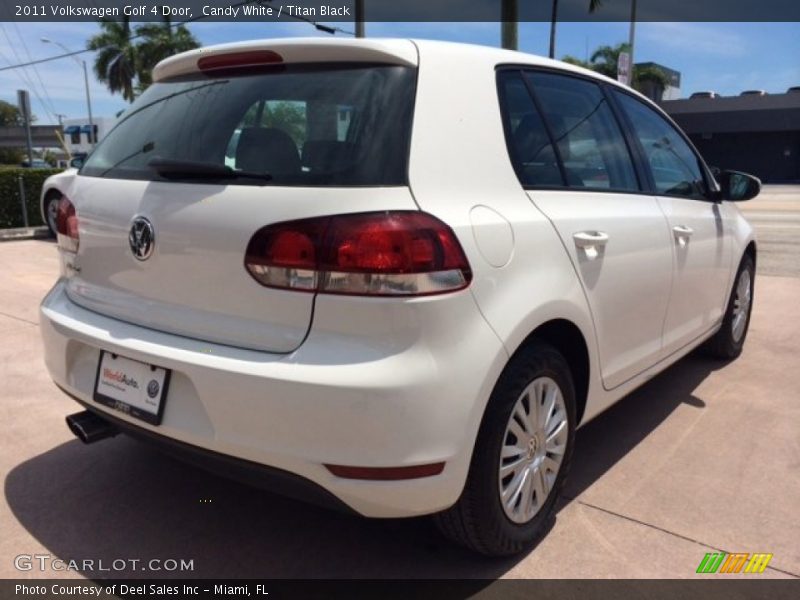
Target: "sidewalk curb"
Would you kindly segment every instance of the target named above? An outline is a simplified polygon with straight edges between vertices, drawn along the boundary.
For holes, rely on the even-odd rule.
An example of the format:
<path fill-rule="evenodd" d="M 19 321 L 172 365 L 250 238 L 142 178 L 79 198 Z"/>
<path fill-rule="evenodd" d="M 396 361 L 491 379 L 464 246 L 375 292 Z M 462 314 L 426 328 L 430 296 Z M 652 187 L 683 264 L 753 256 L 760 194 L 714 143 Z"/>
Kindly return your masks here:
<path fill-rule="evenodd" d="M 50 237 L 49 229 L 45 226 L 40 227 L 18 228 L 0 229 L 0 242 L 31 239 L 44 239 Z"/>

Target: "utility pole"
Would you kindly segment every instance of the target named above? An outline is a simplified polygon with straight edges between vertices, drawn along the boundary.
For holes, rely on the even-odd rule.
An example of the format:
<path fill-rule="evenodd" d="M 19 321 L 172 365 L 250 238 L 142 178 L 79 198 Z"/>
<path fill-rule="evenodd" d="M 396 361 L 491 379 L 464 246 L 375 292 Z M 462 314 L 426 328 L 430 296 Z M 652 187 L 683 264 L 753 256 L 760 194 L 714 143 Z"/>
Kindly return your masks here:
<path fill-rule="evenodd" d="M 501 44 L 504 49 L 518 50 L 518 0 L 502 0 L 501 9 Z"/>
<path fill-rule="evenodd" d="M 24 121 L 24 125 L 26 132 L 26 138 L 29 164 L 32 168 L 34 159 L 33 150 L 31 126 L 31 119 L 30 98 L 27 90 L 17 90 L 18 103 L 18 107 L 21 115 Z"/>
<path fill-rule="evenodd" d="M 63 130 L 63 119 L 68 115 L 56 113 L 55 115 L 58 120 L 59 124 L 59 128 Z"/>
<path fill-rule="evenodd" d="M 89 137 L 90 147 L 94 148 L 96 141 L 96 136 L 92 113 L 89 83 L 86 61 L 82 59 L 82 63 L 84 75 L 86 97 L 90 132 Z"/>
<path fill-rule="evenodd" d="M 551 26 L 550 31 L 549 58 L 553 59 L 555 58 L 556 36 L 557 23 L 558 13 L 558 0 L 552 0 Z"/>
<path fill-rule="evenodd" d="M 85 91 L 90 131 L 89 138 L 90 146 L 94 147 L 96 141 L 92 113 L 88 74 L 86 62 L 85 60 L 78 59 L 69 49 L 59 42 L 44 37 L 40 39 L 44 43 L 51 43 L 59 47 L 67 53 L 72 55 L 71 57 L 77 64 L 82 65 L 84 76 Z"/>
<path fill-rule="evenodd" d="M 629 38 L 628 45 L 629 43 L 630 69 L 630 84 L 633 85 L 634 77 L 633 78 L 634 70 L 634 54 L 635 32 L 637 5 L 637 0 L 631 0 L 632 3 L 631 8 L 631 17 L 629 33 Z"/>
<path fill-rule="evenodd" d="M 365 38 L 364 6 L 364 0 L 355 0 L 355 8 L 354 12 L 355 22 L 355 38 Z"/>

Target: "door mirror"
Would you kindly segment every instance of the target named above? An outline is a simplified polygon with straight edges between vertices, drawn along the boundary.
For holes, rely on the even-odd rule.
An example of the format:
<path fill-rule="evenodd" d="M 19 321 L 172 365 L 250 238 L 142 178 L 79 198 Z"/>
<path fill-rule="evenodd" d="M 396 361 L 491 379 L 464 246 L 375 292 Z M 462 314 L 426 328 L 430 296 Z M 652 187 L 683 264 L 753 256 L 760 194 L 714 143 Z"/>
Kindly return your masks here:
<path fill-rule="evenodd" d="M 721 188 L 721 199 L 731 201 L 743 201 L 751 199 L 757 196 L 761 190 L 761 181 L 757 177 L 744 173 L 736 171 L 724 171 L 717 177 Z"/>
<path fill-rule="evenodd" d="M 83 165 L 85 159 L 82 157 L 77 157 L 72 159 L 71 159 L 69 163 L 70 167 L 73 168 L 80 169 Z"/>

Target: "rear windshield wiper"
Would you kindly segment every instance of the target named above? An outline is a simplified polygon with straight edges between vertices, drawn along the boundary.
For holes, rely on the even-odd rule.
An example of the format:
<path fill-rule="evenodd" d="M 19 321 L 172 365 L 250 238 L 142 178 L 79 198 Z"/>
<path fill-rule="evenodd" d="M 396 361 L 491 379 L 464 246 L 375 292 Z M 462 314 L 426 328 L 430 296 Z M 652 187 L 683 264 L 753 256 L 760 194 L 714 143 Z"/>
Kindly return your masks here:
<path fill-rule="evenodd" d="M 272 179 L 271 174 L 237 170 L 221 164 L 193 161 L 175 160 L 155 157 L 148 162 L 148 166 L 167 179 L 207 179 L 211 180 L 222 179 L 254 179 L 266 182 Z"/>

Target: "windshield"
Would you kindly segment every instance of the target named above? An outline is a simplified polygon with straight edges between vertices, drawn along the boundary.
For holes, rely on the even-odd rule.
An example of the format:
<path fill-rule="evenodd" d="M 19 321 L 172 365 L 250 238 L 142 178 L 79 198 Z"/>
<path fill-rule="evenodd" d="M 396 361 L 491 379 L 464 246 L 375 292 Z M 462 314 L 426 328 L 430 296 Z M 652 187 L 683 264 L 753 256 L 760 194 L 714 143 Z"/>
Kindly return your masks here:
<path fill-rule="evenodd" d="M 329 64 L 293 65 L 223 77 L 210 77 L 201 73 L 153 85 L 137 99 L 88 159 L 80 173 L 85 176 L 158 181 L 176 181 L 175 177 L 166 178 L 148 164 L 154 159 L 202 163 L 270 176 L 268 185 L 321 186 L 405 186 L 415 83 L 415 70 L 404 66 Z M 225 184 L 264 185 L 264 181 L 244 178 L 225 180 Z M 213 175 L 202 180 L 214 181 Z"/>

